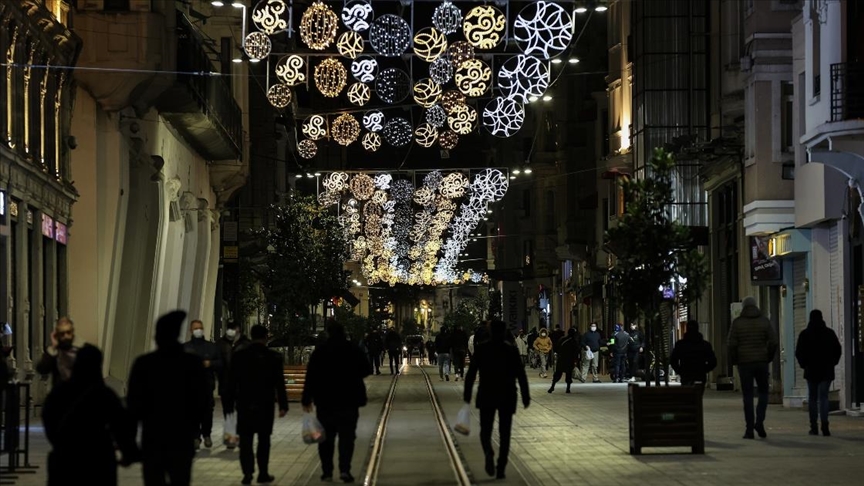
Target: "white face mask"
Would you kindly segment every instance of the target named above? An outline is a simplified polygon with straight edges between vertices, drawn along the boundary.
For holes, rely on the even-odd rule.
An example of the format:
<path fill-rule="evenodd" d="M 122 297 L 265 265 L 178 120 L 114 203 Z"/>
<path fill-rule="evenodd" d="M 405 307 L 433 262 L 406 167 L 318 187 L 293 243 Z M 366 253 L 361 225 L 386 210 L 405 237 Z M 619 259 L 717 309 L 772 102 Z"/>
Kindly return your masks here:
<path fill-rule="evenodd" d="M 204 336 L 204 332 L 203 329 L 196 329 L 192 331 L 192 334 L 194 338 L 201 338 Z"/>
<path fill-rule="evenodd" d="M 591 331 L 595 331 L 598 329 L 594 326 L 592 326 L 591 329 Z"/>
<path fill-rule="evenodd" d="M 236 336 L 237 332 L 235 329 L 227 329 L 226 331 L 226 335 L 227 337 L 232 339 Z"/>

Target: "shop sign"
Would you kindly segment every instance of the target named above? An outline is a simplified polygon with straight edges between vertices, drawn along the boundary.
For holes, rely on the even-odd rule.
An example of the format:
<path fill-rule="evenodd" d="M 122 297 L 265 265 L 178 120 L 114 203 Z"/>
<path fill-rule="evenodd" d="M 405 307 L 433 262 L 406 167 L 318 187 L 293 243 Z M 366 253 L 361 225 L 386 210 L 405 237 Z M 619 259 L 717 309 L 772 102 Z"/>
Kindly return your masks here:
<path fill-rule="evenodd" d="M 237 260 L 239 256 L 239 246 L 223 246 L 223 260 Z"/>
<path fill-rule="evenodd" d="M 49 216 L 43 213 L 42 216 L 42 232 L 43 236 L 48 237 L 46 238 L 54 239 L 54 223 L 53 219 Z"/>
<path fill-rule="evenodd" d="M 55 227 L 55 233 L 54 237 L 57 242 L 66 246 L 67 242 L 67 227 L 64 223 L 56 222 Z"/>
<path fill-rule="evenodd" d="M 0 192 L 0 216 L 5 216 L 6 212 L 6 196 L 5 192 L 1 191 Z"/>
<path fill-rule="evenodd" d="M 775 238 L 761 236 L 750 236 L 750 248 L 751 280 L 756 283 L 761 283 L 778 282 L 782 280 L 782 266 L 780 261 L 772 257 L 772 252 L 771 243 Z"/>

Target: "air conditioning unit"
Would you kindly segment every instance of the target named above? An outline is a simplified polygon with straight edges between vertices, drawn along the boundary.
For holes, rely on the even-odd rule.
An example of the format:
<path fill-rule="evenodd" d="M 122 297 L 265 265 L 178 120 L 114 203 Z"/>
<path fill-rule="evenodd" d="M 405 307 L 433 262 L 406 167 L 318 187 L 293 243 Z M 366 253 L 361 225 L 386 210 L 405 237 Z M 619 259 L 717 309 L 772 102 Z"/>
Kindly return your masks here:
<path fill-rule="evenodd" d="M 104 0 L 83 0 L 79 2 L 78 10 L 104 10 Z"/>

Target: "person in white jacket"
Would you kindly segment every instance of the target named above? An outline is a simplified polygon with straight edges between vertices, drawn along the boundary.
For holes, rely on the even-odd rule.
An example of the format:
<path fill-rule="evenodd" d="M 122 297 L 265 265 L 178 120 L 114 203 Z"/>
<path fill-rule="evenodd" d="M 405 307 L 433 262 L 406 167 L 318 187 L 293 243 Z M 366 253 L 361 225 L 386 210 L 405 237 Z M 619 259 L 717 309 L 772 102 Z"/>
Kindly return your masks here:
<path fill-rule="evenodd" d="M 528 355 L 528 347 L 527 338 L 525 334 L 524 330 L 520 329 L 518 335 L 515 340 L 516 346 L 518 350 L 524 367 L 527 363 Z"/>

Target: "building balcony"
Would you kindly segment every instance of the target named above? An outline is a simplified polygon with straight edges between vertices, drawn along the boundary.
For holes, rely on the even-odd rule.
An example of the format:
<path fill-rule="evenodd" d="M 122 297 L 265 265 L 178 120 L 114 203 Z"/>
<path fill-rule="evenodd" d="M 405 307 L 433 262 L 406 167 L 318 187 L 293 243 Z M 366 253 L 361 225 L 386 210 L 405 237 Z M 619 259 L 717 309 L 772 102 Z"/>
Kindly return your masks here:
<path fill-rule="evenodd" d="M 864 63 L 854 62 L 831 64 L 831 121 L 835 122 L 859 119 L 864 119 Z"/>

